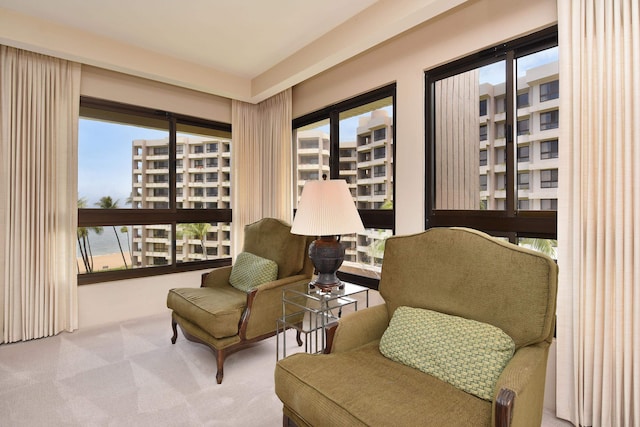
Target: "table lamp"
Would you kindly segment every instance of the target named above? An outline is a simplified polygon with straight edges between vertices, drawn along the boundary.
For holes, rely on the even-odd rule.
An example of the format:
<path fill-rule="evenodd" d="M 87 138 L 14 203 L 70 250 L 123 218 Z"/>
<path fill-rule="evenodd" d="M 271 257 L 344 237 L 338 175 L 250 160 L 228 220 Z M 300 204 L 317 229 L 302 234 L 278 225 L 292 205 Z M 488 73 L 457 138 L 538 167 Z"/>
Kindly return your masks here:
<path fill-rule="evenodd" d="M 340 285 L 340 280 L 336 277 L 336 272 L 344 261 L 345 250 L 339 240 L 339 235 L 361 232 L 365 230 L 345 180 L 324 180 L 306 181 L 293 222 L 291 232 L 295 234 L 319 237 L 309 245 L 309 254 L 318 276 L 310 285 L 317 287 L 321 290 L 327 292 Z"/>

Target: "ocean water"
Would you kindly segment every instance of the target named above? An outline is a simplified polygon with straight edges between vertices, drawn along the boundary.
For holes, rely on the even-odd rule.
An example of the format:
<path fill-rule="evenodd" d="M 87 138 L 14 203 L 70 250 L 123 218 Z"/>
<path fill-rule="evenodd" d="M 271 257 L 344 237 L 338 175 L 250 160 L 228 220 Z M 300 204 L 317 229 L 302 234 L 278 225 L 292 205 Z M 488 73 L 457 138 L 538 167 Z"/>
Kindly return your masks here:
<path fill-rule="evenodd" d="M 109 226 L 104 226 L 101 234 L 99 235 L 92 230 L 89 231 L 88 239 L 91 247 L 91 251 L 94 256 L 111 254 L 120 252 L 113 227 Z M 129 245 L 131 245 L 130 237 L 131 233 L 131 227 L 128 228 L 130 232 L 126 233 L 120 232 L 121 226 L 116 226 L 116 231 L 119 237 L 123 252 L 129 252 Z M 78 247 L 78 243 L 76 243 L 77 257 L 81 256 L 80 251 Z"/>

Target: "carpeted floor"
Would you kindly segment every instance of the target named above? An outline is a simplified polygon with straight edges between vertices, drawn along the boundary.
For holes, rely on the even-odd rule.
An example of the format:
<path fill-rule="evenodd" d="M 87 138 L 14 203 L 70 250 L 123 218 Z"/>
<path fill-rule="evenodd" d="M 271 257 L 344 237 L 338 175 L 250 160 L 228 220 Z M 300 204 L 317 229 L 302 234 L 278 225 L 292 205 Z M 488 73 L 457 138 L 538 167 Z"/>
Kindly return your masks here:
<path fill-rule="evenodd" d="M 180 332 L 176 345 L 171 345 L 170 314 L 160 315 L 97 328 L 91 328 L 44 339 L 0 346 L 0 426 L 7 426 L 282 426 L 281 405 L 273 390 L 273 374 L 276 356 L 275 337 L 230 356 L 225 363 L 224 382 L 219 386 L 215 380 L 215 360 L 211 351 L 204 346 L 187 341 Z M 546 427 L 571 425 L 546 414 L 542 425 Z M 293 331 L 289 331 L 287 354 L 297 351 Z"/>
<path fill-rule="evenodd" d="M 275 360 L 275 339 L 266 340 L 231 356 L 226 360 L 224 382 L 219 386 L 215 380 L 215 359 L 212 352 L 204 346 L 189 342 L 180 334 L 176 345 L 171 345 L 170 315 L 166 314 L 99 328 L 93 328 L 28 342 L 0 346 L 0 426 L 281 426 L 281 404 L 273 390 L 273 375 Z M 295 341 L 291 335 L 294 348 L 287 351 L 295 351 Z"/>

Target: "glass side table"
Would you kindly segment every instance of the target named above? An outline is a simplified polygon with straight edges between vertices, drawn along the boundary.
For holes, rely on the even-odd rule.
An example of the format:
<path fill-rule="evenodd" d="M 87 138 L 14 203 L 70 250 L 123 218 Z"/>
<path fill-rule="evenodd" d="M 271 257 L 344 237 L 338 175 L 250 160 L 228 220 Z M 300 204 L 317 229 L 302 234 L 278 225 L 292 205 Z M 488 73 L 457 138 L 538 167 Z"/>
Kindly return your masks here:
<path fill-rule="evenodd" d="M 349 283 L 343 281 L 343 287 L 334 289 L 330 292 L 323 292 L 309 284 L 306 291 L 298 289 L 284 289 L 282 296 L 282 317 L 277 319 L 276 342 L 276 360 L 279 360 L 281 353 L 283 358 L 286 357 L 286 329 L 294 329 L 300 334 L 304 334 L 304 351 L 308 353 L 322 353 L 326 345 L 326 329 L 341 318 L 343 308 L 352 307 L 354 311 L 358 311 L 358 296 L 364 296 L 365 307 L 369 307 L 369 288 Z"/>

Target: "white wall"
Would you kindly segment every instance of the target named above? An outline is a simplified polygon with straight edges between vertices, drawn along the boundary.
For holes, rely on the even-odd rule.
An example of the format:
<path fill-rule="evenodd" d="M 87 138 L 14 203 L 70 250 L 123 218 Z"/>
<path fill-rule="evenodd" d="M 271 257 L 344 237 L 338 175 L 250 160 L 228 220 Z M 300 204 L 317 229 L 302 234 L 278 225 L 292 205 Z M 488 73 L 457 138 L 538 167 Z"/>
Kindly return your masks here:
<path fill-rule="evenodd" d="M 166 305 L 166 300 L 169 289 L 177 287 L 199 287 L 202 270 L 189 272 L 172 274 L 84 285 L 78 287 L 79 329 L 124 321 L 136 318 L 166 313 L 168 320 L 170 312 Z"/>
<path fill-rule="evenodd" d="M 231 103 L 230 99 L 204 93 L 128 75 L 86 65 L 82 66 L 80 95 L 82 95 L 144 107 L 173 112 L 226 123 L 231 123 Z"/>

